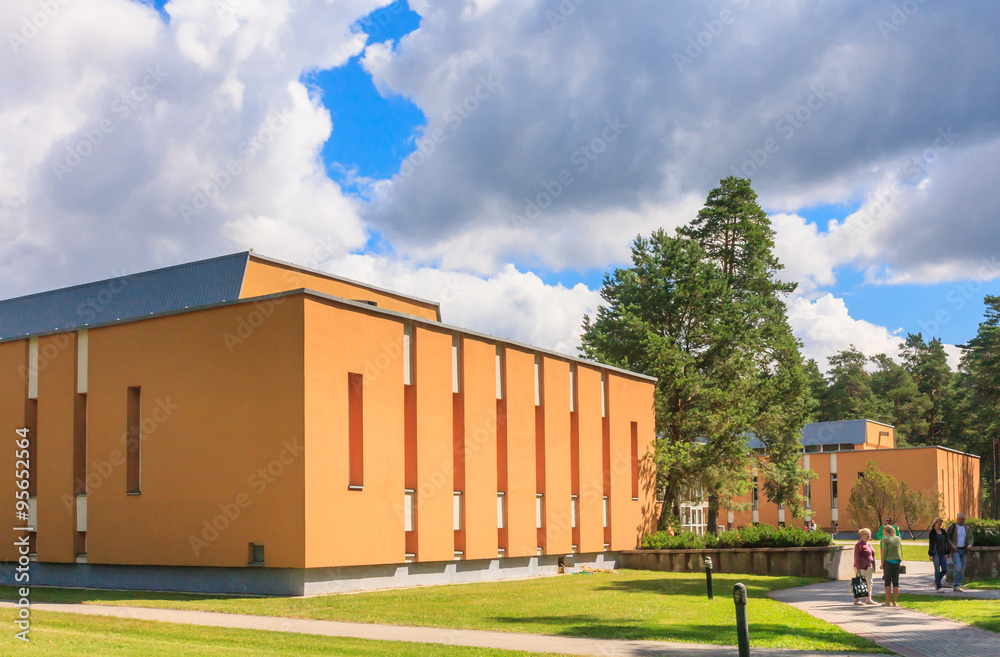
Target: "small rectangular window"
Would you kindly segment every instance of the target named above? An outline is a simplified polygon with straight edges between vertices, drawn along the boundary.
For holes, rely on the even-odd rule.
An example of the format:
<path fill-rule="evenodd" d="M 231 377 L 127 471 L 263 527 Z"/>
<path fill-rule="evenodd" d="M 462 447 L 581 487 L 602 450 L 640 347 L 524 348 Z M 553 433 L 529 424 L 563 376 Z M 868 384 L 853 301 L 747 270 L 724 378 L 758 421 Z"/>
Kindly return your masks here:
<path fill-rule="evenodd" d="M 459 491 L 455 491 L 453 497 L 453 522 L 455 531 L 460 531 L 463 527 L 463 512 L 462 493 Z"/>
<path fill-rule="evenodd" d="M 571 499 L 570 511 L 571 521 L 571 528 L 577 528 L 578 524 L 579 502 L 578 496 L 573 495 Z"/>
<path fill-rule="evenodd" d="M 805 506 L 806 509 L 811 509 L 811 483 L 807 481 L 804 488 Z"/>
<path fill-rule="evenodd" d="M 416 505 L 415 490 L 406 490 L 404 496 L 404 530 L 408 532 L 415 530 L 415 519 Z"/>
<path fill-rule="evenodd" d="M 86 394 L 88 383 L 88 362 L 89 346 L 88 331 L 84 329 L 77 332 L 77 394 Z"/>
<path fill-rule="evenodd" d="M 129 387 L 127 391 L 127 457 L 126 461 L 127 493 L 138 495 L 141 491 L 141 398 L 139 387 Z"/>
<path fill-rule="evenodd" d="M 265 549 L 263 544 L 249 543 L 249 552 L 248 565 L 255 566 L 263 566 L 265 562 Z"/>
<path fill-rule="evenodd" d="M 832 508 L 838 508 L 838 478 L 837 474 L 831 474 L 831 504 Z"/>
<path fill-rule="evenodd" d="M 38 379 L 39 357 L 39 339 L 36 337 L 30 337 L 28 345 L 28 400 L 38 399 Z"/>
<path fill-rule="evenodd" d="M 498 529 L 505 529 L 505 496 L 503 492 L 498 492 L 497 499 L 497 525 Z"/>
<path fill-rule="evenodd" d="M 609 525 L 609 499 L 606 495 L 603 498 L 603 527 L 608 529 Z"/>
<path fill-rule="evenodd" d="M 364 409 L 363 398 L 364 378 L 362 374 L 348 373 L 348 386 L 349 460 L 349 489 L 362 489 L 364 484 Z"/>
<path fill-rule="evenodd" d="M 758 478 L 755 476 L 752 481 L 752 510 L 758 510 L 759 506 L 759 493 Z"/>
<path fill-rule="evenodd" d="M 541 529 L 544 525 L 544 503 L 543 494 L 540 493 L 536 495 L 536 528 Z"/>

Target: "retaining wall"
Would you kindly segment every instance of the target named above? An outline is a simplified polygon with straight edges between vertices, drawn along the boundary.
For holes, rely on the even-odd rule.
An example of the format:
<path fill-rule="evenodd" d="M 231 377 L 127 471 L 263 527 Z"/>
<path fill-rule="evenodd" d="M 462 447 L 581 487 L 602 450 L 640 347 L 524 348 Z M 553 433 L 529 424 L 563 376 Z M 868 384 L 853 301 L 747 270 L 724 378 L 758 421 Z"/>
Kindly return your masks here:
<path fill-rule="evenodd" d="M 775 548 L 694 549 L 690 550 L 639 550 L 618 552 L 620 568 L 674 572 L 705 572 L 705 558 L 710 557 L 713 564 L 713 572 L 779 576 L 803 576 L 822 577 L 834 580 L 849 580 L 854 576 L 853 559 L 853 546 L 843 545 L 821 547 Z"/>

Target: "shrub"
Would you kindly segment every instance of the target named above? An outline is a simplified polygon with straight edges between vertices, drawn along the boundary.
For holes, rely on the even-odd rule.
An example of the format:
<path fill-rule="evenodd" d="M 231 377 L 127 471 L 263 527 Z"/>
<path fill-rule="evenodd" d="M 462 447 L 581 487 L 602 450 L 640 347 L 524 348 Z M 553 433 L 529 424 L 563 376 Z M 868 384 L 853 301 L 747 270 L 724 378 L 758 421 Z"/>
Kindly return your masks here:
<path fill-rule="evenodd" d="M 972 534 L 974 545 L 983 546 L 1000 546 L 1000 521 L 996 520 L 982 519 L 970 519 L 965 522 Z"/>
<path fill-rule="evenodd" d="M 772 547 L 776 548 L 799 547 L 818 547 L 831 545 L 833 541 L 830 535 L 822 531 L 808 532 L 803 529 L 793 527 L 779 528 L 769 525 L 751 525 L 737 530 L 727 530 L 717 536 L 712 534 L 701 536 L 692 532 L 684 531 L 672 536 L 663 531 L 644 537 L 641 543 L 641 549 L 706 549 L 751 548 Z"/>

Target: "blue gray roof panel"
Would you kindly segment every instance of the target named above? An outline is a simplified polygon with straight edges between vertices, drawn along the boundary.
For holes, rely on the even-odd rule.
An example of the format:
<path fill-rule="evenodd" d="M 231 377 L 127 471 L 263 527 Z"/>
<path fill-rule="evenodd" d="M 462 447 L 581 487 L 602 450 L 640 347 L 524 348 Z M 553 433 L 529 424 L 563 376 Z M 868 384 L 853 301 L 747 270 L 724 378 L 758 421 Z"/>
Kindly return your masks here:
<path fill-rule="evenodd" d="M 101 324 L 239 299 L 249 254 L 240 253 L 17 298 L 0 301 L 0 340 L 21 339 L 34 335 L 83 328 L 87 326 Z"/>
<path fill-rule="evenodd" d="M 807 424 L 803 427 L 800 442 L 803 446 L 834 444 L 845 444 L 864 445 L 867 439 L 867 420 L 852 420 L 848 421 L 816 422 Z M 749 446 L 754 449 L 761 449 L 765 446 L 758 438 L 752 437 L 749 442 Z"/>

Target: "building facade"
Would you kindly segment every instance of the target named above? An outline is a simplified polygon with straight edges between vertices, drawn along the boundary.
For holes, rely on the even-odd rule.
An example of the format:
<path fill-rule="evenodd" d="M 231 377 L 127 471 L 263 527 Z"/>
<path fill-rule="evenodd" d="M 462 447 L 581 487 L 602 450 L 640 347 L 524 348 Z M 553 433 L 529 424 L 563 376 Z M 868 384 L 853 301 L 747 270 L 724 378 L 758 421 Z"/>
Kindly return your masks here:
<path fill-rule="evenodd" d="M 25 428 L 30 438 L 30 516 L 26 524 L 8 504 L 0 512 L 6 527 L 29 526 L 35 584 L 229 592 L 305 594 L 551 573 L 562 563 L 612 563 L 615 550 L 632 549 L 655 525 L 653 380 L 648 377 L 442 324 L 437 304 L 243 252 L 231 256 L 0 302 L 0 431 L 11 447 L 0 454 L 0 494 L 11 500 L 18 489 L 14 443 Z M 0 542 L 1 580 L 11 584 L 17 552 L 11 540 Z"/>
<path fill-rule="evenodd" d="M 793 519 L 784 509 L 766 499 L 762 482 L 755 475 L 750 493 L 734 501 L 750 508 L 742 511 L 729 511 L 726 520 L 731 528 L 757 523 L 781 526 L 801 525 L 810 519 L 827 532 L 853 532 L 860 528 L 847 511 L 851 490 L 871 461 L 881 470 L 932 499 L 940 499 L 940 515 L 951 519 L 961 512 L 972 518 L 979 516 L 979 457 L 938 446 L 898 448 L 893 426 L 867 420 L 810 423 L 803 428 L 801 441 L 803 446 L 802 467 L 812 470 L 817 475 L 803 491 L 807 504 L 805 518 Z M 764 445 L 753 438 L 750 447 L 760 449 Z M 901 518 L 897 518 L 895 524 L 906 530 Z"/>

